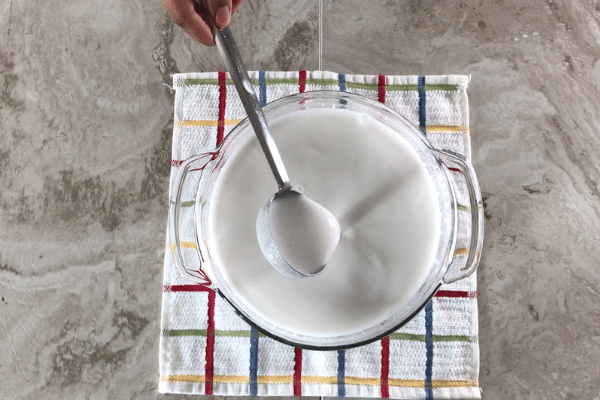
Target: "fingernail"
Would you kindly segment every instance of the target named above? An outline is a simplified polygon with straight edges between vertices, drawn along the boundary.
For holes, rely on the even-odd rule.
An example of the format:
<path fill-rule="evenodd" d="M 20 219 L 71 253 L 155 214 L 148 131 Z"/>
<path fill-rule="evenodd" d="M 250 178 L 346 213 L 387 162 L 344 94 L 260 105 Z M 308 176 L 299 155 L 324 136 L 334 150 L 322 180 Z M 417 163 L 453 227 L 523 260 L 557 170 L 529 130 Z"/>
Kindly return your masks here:
<path fill-rule="evenodd" d="M 228 5 L 224 5 L 217 9 L 215 15 L 215 21 L 216 25 L 220 28 L 223 28 L 229 25 L 231 18 L 230 8 Z"/>

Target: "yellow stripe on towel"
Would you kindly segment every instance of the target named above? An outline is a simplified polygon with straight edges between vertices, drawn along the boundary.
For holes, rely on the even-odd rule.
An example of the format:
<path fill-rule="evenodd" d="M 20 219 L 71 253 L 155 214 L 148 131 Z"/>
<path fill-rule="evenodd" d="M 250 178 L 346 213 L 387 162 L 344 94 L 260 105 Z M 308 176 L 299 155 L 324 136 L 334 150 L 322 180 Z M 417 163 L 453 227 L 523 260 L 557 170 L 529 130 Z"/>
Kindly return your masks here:
<path fill-rule="evenodd" d="M 459 248 L 454 251 L 454 256 L 463 255 L 469 254 L 468 253 L 468 249 L 464 248 Z"/>
<path fill-rule="evenodd" d="M 428 133 L 432 133 L 445 132 L 454 133 L 469 132 L 469 128 L 467 127 L 448 125 L 427 125 L 426 128 L 426 132 Z"/>
<path fill-rule="evenodd" d="M 170 375 L 166 376 L 161 376 L 160 379 L 161 381 L 176 382 L 183 382 L 204 383 L 205 381 L 205 376 L 203 375 Z"/>
<path fill-rule="evenodd" d="M 182 248 L 189 248 L 196 249 L 197 247 L 195 242 L 191 241 L 181 241 L 180 244 Z M 172 251 L 174 251 L 175 247 L 175 244 L 173 243 L 166 243 L 166 247 L 170 249 Z"/>
<path fill-rule="evenodd" d="M 479 382 L 464 380 L 432 380 L 432 388 L 461 387 L 477 387 Z M 160 377 L 160 381 L 179 382 L 205 383 L 205 375 L 169 375 Z M 257 383 L 270 384 L 270 383 L 289 384 L 293 384 L 293 376 L 289 375 L 285 376 L 281 375 L 259 375 L 257 378 Z M 337 376 L 302 376 L 301 381 L 302 384 L 337 384 Z M 245 384 L 249 383 L 249 377 L 246 375 L 215 375 L 212 382 L 219 383 L 240 383 Z M 389 386 L 420 388 L 424 387 L 424 380 L 419 380 L 389 378 L 388 383 Z M 346 385 L 362 385 L 379 386 L 381 382 L 380 378 L 375 378 L 353 377 L 347 376 L 344 379 Z"/>

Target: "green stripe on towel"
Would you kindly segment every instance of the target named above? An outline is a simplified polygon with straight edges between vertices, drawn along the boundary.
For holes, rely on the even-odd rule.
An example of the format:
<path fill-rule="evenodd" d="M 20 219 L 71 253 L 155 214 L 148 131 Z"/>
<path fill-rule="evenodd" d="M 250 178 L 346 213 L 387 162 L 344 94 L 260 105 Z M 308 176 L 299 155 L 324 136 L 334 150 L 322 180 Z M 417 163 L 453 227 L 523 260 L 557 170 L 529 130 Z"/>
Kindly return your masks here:
<path fill-rule="evenodd" d="M 207 336 L 207 329 L 182 329 L 180 330 L 164 330 L 162 336 L 173 337 L 186 337 L 190 336 L 205 337 Z M 250 330 L 215 330 L 215 337 L 250 337 L 251 333 Z M 258 336 L 264 336 L 261 332 Z"/>
<path fill-rule="evenodd" d="M 455 335 L 432 335 L 433 342 L 477 342 L 477 336 Z M 402 333 L 395 332 L 390 334 L 389 336 L 391 340 L 400 340 L 421 342 L 425 342 L 425 335 Z"/>
<path fill-rule="evenodd" d="M 206 337 L 207 333 L 207 329 L 181 329 L 177 330 L 165 330 L 162 335 L 168 337 L 187 337 L 192 336 L 199 337 Z M 433 342 L 477 342 L 477 337 L 473 336 L 459 335 L 433 335 Z M 399 340 L 421 342 L 425 342 L 425 336 L 417 334 L 401 333 L 396 332 L 389 335 L 390 340 Z M 215 330 L 215 337 L 251 337 L 251 331 L 249 330 Z M 259 332 L 259 337 L 264 337 L 265 335 Z"/>
<path fill-rule="evenodd" d="M 188 78 L 178 82 L 178 86 L 211 85 L 218 86 L 218 79 L 214 78 Z M 425 84 L 424 89 L 428 91 L 458 91 L 460 87 L 456 84 Z M 370 83 L 346 81 L 346 88 L 378 91 L 378 83 Z M 418 91 L 418 84 L 386 84 L 386 91 Z M 333 86 L 338 86 L 338 80 L 334 79 L 309 79 L 306 80 L 306 84 L 310 85 Z M 297 84 L 298 78 L 267 78 L 266 85 L 287 84 Z M 226 85 L 233 85 L 232 79 L 226 79 Z M 252 79 L 252 83 L 258 86 L 258 79 Z"/>

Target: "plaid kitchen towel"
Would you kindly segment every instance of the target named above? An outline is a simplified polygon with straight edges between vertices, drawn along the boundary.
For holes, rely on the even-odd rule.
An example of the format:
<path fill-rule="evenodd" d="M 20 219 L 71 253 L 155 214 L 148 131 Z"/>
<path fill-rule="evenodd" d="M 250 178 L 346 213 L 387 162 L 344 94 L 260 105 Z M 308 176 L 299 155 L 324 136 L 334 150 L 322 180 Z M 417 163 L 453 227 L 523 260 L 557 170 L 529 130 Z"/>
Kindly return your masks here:
<path fill-rule="evenodd" d="M 273 340 L 242 321 L 214 291 L 185 280 L 175 271 L 171 251 L 166 251 L 165 261 L 160 350 L 160 392 L 221 395 L 374 397 L 403 399 L 480 398 L 478 383 L 479 361 L 476 275 L 442 287 L 424 309 L 402 328 L 381 340 L 357 348 L 337 351 L 314 351 L 298 349 Z M 293 93 L 315 90 L 336 90 L 352 92 L 383 102 L 403 115 L 422 130 L 436 148 L 448 149 L 470 158 L 470 140 L 468 123 L 467 76 L 383 76 L 348 75 L 320 71 L 270 72 L 260 71 L 250 73 L 262 104 Z M 175 101 L 171 180 L 184 159 L 213 149 L 234 126 L 246 116 L 232 82 L 225 72 L 211 73 L 178 74 L 174 76 Z M 461 232 L 455 256 L 464 255 L 469 241 L 468 233 Z M 183 237 L 182 246 L 195 246 L 192 232 L 188 238 Z M 459 191 L 459 202 L 465 203 L 464 189 Z"/>

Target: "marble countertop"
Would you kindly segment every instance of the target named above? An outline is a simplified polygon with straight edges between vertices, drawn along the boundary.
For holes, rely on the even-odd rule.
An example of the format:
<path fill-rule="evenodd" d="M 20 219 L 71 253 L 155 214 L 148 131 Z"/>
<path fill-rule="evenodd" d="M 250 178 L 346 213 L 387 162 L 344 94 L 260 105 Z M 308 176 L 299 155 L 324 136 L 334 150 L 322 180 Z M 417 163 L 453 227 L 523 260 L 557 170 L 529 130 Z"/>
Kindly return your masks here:
<path fill-rule="evenodd" d="M 124 1 L 55 0 L 43 2 L 5 0 L 0 10 L 0 399 L 170 399 L 186 397 L 157 393 L 160 309 L 174 95 L 169 87 L 173 73 L 224 69 L 215 49 L 200 47 L 173 25 L 159 1 Z M 249 69 L 283 70 L 316 69 L 365 74 L 471 74 L 469 89 L 473 160 L 485 201 L 485 243 L 479 271 L 480 379 L 484 399 L 600 399 L 600 3 L 596 0 L 332 1 L 305 0 L 244 1 L 231 24 Z"/>

